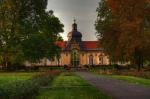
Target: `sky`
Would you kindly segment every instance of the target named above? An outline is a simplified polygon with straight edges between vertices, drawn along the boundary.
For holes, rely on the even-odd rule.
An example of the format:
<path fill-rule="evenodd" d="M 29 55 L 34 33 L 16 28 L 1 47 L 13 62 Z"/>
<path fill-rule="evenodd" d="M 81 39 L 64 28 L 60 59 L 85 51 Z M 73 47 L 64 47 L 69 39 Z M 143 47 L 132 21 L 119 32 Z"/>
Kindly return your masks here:
<path fill-rule="evenodd" d="M 72 29 L 73 20 L 76 19 L 76 23 L 78 24 L 78 31 L 80 31 L 81 32 L 83 36 L 82 39 L 85 40 L 91 41 L 96 40 L 96 34 L 95 36 L 96 31 L 94 25 L 96 19 L 97 13 L 96 14 L 96 9 L 98 6 L 98 2 L 101 0 L 48 0 L 48 3 L 47 10 L 52 10 L 54 11 L 54 15 L 57 16 L 64 25 L 64 33 L 61 33 L 62 36 L 64 40 L 67 40 L 67 35 Z"/>

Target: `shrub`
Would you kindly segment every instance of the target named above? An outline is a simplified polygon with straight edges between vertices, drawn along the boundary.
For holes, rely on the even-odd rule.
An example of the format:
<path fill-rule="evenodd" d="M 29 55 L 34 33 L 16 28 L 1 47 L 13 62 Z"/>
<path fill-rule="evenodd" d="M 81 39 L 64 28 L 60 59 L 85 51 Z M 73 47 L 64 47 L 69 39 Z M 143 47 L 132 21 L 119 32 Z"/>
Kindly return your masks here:
<path fill-rule="evenodd" d="M 30 98 L 34 96 L 32 95 L 36 95 L 38 92 L 38 87 L 39 89 L 38 84 L 39 83 L 36 83 L 31 80 L 26 80 L 28 81 L 21 81 L 9 84 L 8 84 L 1 86 L 0 87 L 0 98 L 3 99 L 32 99 Z"/>
<path fill-rule="evenodd" d="M 0 85 L 0 99 L 32 99 L 34 96 L 38 94 L 39 90 L 40 87 L 43 86 L 47 86 L 52 79 L 54 77 L 50 74 L 52 73 L 44 73 L 46 74 L 39 75 L 25 81 L 19 81 L 15 82 L 2 85 Z"/>
<path fill-rule="evenodd" d="M 58 69 L 56 70 L 63 70 L 64 68 L 64 66 L 38 66 L 40 71 L 45 71 L 54 70 Z"/>
<path fill-rule="evenodd" d="M 92 65 L 94 66 L 90 65 L 84 65 L 85 68 L 90 69 L 94 68 L 96 66 Z"/>

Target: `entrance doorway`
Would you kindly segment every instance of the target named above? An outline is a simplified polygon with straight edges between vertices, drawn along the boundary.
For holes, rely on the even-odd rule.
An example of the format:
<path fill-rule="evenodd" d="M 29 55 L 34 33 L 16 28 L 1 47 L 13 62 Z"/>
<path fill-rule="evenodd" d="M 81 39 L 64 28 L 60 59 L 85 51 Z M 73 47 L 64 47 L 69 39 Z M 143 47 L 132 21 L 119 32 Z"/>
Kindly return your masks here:
<path fill-rule="evenodd" d="M 73 67 L 78 67 L 80 63 L 80 58 L 79 51 L 77 49 L 73 49 L 72 51 L 71 58 L 71 63 Z"/>

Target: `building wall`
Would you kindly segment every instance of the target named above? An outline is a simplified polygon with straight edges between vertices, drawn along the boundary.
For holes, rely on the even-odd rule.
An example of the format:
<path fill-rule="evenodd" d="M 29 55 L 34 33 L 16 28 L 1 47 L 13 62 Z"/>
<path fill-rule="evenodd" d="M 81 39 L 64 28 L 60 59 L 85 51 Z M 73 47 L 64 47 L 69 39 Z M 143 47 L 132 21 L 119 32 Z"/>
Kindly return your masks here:
<path fill-rule="evenodd" d="M 107 65 L 109 64 L 109 60 L 108 56 L 106 56 L 103 52 L 99 51 L 80 51 L 80 64 L 81 66 L 86 65 L 90 64 L 89 63 L 89 56 L 92 55 L 93 57 L 93 65 L 101 65 L 99 64 L 103 65 Z M 64 51 L 66 52 L 62 52 L 61 55 L 59 62 L 59 65 L 62 66 L 66 65 L 70 65 L 71 61 L 71 52 Z M 51 59 L 51 61 L 47 59 L 45 59 L 41 60 L 41 61 L 40 63 L 32 64 L 33 65 L 45 66 L 44 65 L 50 66 L 54 66 L 58 65 L 58 61 L 55 57 L 55 60 L 52 61 Z M 103 58 L 103 62 L 101 64 L 100 62 L 100 58 L 99 60 L 100 54 Z M 24 63 L 28 66 L 31 66 L 31 63 L 28 62 Z"/>
<path fill-rule="evenodd" d="M 93 57 L 93 65 L 99 65 L 100 63 L 100 61 L 99 56 L 102 55 L 103 59 L 103 63 L 100 64 L 103 65 L 108 65 L 109 64 L 109 60 L 107 56 L 106 56 L 100 51 L 81 51 L 80 54 L 80 65 L 85 65 L 89 64 L 89 56 L 92 55 Z M 60 61 L 59 65 L 63 65 L 61 66 L 66 65 L 70 65 L 71 63 L 71 52 L 62 52 L 61 55 Z M 54 61 L 51 61 L 47 60 L 47 65 L 49 66 L 54 65 L 58 65 L 58 62 L 56 58 Z"/>
<path fill-rule="evenodd" d="M 85 65 L 89 64 L 89 58 L 91 54 L 93 57 L 93 64 L 95 65 L 99 65 L 100 63 L 99 56 L 102 55 L 104 56 L 102 56 L 103 58 L 103 63 L 101 64 L 105 65 L 109 64 L 109 60 L 107 56 L 106 56 L 100 51 L 89 51 L 85 52 L 81 52 L 80 57 L 80 63 L 81 65 Z"/>

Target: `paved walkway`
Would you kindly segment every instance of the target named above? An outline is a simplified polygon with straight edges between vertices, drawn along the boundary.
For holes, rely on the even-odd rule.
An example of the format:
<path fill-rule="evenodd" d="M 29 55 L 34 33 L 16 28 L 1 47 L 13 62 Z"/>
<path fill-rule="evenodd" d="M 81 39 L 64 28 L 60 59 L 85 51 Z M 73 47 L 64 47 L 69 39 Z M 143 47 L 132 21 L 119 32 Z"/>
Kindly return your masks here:
<path fill-rule="evenodd" d="M 87 72 L 77 72 L 78 76 L 79 75 L 86 80 L 91 84 L 95 86 L 99 89 L 105 92 L 109 95 L 113 97 L 113 99 L 150 99 L 150 87 L 143 86 L 141 85 L 133 84 L 118 80 L 110 78 L 109 78 L 98 76 L 95 75 Z"/>

